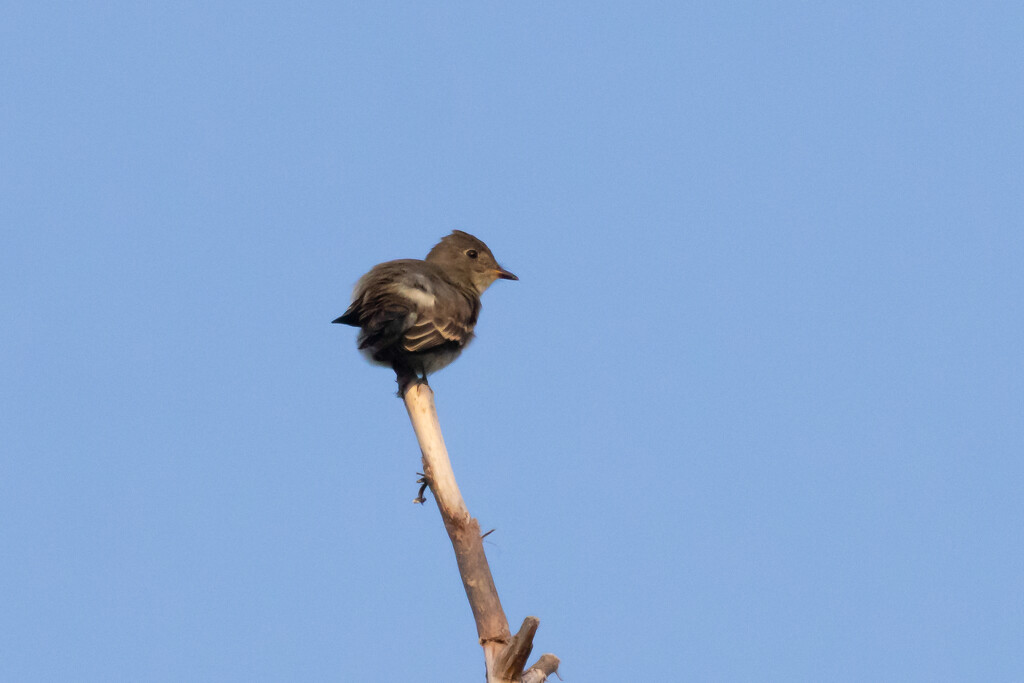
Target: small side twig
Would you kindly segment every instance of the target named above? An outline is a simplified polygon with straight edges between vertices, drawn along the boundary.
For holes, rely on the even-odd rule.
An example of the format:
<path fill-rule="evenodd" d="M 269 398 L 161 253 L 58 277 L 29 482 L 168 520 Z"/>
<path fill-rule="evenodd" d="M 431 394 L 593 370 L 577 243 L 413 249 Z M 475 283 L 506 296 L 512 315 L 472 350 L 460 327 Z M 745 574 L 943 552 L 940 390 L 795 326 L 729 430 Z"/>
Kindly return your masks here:
<path fill-rule="evenodd" d="M 428 483 L 426 477 L 423 473 L 416 473 L 421 477 L 415 481 L 416 483 L 421 484 L 417 496 L 413 501 L 414 504 L 424 504 L 426 500 L 424 494 L 428 487 Z"/>

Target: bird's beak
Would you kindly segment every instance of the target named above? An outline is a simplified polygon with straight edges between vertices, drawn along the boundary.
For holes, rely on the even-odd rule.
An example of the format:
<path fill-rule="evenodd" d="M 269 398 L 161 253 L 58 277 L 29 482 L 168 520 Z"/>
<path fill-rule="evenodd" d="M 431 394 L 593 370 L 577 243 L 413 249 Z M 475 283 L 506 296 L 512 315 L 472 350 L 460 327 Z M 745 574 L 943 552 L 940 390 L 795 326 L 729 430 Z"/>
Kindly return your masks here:
<path fill-rule="evenodd" d="M 516 280 L 520 279 L 516 275 L 500 267 L 494 271 L 498 279 Z"/>

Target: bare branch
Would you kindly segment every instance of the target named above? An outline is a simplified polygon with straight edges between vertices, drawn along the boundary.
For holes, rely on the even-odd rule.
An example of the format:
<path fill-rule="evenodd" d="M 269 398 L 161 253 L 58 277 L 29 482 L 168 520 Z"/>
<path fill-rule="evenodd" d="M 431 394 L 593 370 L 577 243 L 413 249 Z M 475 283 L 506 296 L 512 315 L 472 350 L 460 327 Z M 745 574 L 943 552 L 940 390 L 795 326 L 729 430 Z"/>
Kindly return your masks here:
<path fill-rule="evenodd" d="M 517 683 L 521 680 L 542 683 L 549 674 L 557 670 L 558 658 L 553 655 L 543 655 L 524 677 L 523 667 L 530 653 L 539 621 L 536 617 L 527 617 L 515 638 L 511 637 L 506 617 L 501 605 L 486 558 L 478 522 L 471 517 L 458 488 L 441 432 L 431 389 L 424 382 L 409 385 L 404 394 L 404 401 L 422 453 L 423 478 L 432 491 L 453 547 L 462 580 L 476 623 L 479 640 L 484 652 L 488 683 Z M 417 502 L 423 497 L 421 489 Z"/>

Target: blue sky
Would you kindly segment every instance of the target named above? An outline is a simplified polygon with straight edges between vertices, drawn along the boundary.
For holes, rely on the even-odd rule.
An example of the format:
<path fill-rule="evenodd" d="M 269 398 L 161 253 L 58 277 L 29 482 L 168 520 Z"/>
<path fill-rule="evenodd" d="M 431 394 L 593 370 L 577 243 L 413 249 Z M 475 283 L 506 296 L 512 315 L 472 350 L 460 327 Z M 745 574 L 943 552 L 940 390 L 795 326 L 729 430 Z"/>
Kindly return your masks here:
<path fill-rule="evenodd" d="M 479 235 L 520 282 L 498 282 L 485 295 L 477 342 L 431 382 L 462 493 L 484 529 L 493 574 L 513 628 L 529 613 L 541 617 L 535 651 L 559 654 L 565 681 L 1018 681 L 1024 678 L 1024 360 L 1024 127 L 1024 10 L 1019 3 L 715 3 L 35 3 L 7 5 L 0 27 L 0 216 L 4 235 L 0 252 L 0 680 L 33 681 L 471 680 L 483 672 L 472 619 L 435 506 L 412 506 L 420 454 L 390 374 L 359 357 L 351 328 L 334 325 L 358 276 L 381 260 L 422 256 L 453 227 Z"/>

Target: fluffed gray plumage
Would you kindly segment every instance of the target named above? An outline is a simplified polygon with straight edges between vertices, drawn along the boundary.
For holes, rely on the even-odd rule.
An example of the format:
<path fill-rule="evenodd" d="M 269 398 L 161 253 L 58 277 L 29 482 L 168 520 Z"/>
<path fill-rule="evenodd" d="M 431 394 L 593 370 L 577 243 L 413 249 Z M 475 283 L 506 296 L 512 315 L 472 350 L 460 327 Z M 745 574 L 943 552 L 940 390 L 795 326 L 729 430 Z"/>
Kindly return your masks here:
<path fill-rule="evenodd" d="M 518 280 L 516 276 L 499 266 L 486 244 L 470 234 L 456 230 L 441 240 L 423 260 L 411 259 L 394 260 L 377 265 L 359 280 L 354 290 L 351 304 L 344 314 L 332 322 L 359 327 L 358 347 L 371 362 L 392 367 L 396 373 L 400 397 L 411 383 L 441 369 L 453 361 L 474 336 L 474 328 L 481 308 L 480 295 L 497 279 Z"/>

